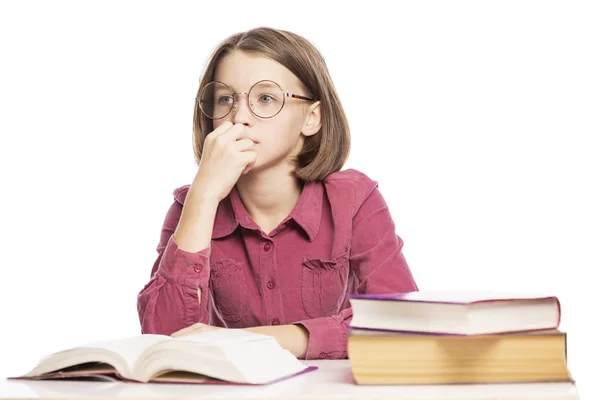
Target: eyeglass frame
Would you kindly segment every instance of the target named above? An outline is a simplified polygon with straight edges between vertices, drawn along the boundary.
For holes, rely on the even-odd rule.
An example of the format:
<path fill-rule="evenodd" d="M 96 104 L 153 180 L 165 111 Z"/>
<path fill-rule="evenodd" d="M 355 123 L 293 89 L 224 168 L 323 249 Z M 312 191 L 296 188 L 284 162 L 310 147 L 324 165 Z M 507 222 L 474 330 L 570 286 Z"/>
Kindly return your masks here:
<path fill-rule="evenodd" d="M 251 86 L 248 92 L 234 92 L 226 83 L 219 81 L 212 81 L 203 86 L 200 92 L 200 96 L 196 96 L 195 100 L 202 113 L 208 118 L 212 120 L 217 120 L 222 119 L 229 115 L 233 109 L 237 106 L 236 94 L 244 94 L 248 108 L 256 117 L 263 119 L 269 119 L 275 117 L 282 111 L 285 106 L 285 101 L 286 97 L 294 98 L 314 102 L 317 100 L 304 96 L 284 91 L 282 87 L 277 82 L 270 80 L 260 80 Z M 283 104 L 277 113 L 269 117 L 262 117 L 255 113 L 249 103 L 249 94 L 255 86 L 262 82 L 272 82 L 280 89 L 283 95 Z M 233 99 L 233 103 L 230 108 L 230 109 L 224 116 L 217 118 L 213 118 L 207 115 L 202 108 L 200 97 L 208 85 L 218 83 L 219 83 L 225 86 L 231 93 Z"/>

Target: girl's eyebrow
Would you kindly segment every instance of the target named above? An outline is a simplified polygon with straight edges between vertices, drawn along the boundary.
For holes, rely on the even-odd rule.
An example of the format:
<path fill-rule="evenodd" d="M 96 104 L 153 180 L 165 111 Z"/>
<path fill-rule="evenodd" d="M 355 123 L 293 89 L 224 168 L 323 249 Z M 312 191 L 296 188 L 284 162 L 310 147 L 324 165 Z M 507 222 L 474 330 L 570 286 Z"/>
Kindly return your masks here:
<path fill-rule="evenodd" d="M 247 90 L 248 90 L 257 83 L 265 80 L 275 82 L 279 85 L 281 86 L 281 84 L 277 80 L 265 78 L 263 78 L 254 82 L 249 85 L 247 85 Z M 234 92 L 239 92 L 234 86 L 230 84 L 225 81 L 219 81 L 225 84 Z M 216 78 L 215 81 L 217 81 Z"/>
<path fill-rule="evenodd" d="M 225 81 L 219 81 L 227 85 L 227 87 L 228 87 L 234 92 L 238 92 L 238 91 L 234 86 L 230 84 Z"/>

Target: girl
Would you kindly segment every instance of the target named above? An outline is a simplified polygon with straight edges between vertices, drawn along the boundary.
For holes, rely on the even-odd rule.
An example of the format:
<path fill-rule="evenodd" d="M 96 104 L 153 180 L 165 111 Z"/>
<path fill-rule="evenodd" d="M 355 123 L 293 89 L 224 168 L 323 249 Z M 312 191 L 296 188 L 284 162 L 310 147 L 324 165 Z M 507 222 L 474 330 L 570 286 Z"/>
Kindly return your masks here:
<path fill-rule="evenodd" d="M 300 358 L 346 358 L 347 326 L 353 316 L 347 296 L 354 293 L 413 292 L 417 287 L 401 251 L 404 242 L 395 234 L 395 225 L 375 181 L 355 170 L 342 170 L 350 149 L 349 126 L 324 60 L 316 48 L 304 38 L 290 32 L 263 27 L 233 35 L 220 44 L 212 55 L 199 85 L 194 112 L 194 150 L 198 169 L 193 182 L 174 191 L 174 201 L 166 215 L 150 280 L 138 295 L 138 311 L 143 333 L 156 333 L 177 336 L 209 329 L 238 328 L 274 336 L 282 346 Z"/>

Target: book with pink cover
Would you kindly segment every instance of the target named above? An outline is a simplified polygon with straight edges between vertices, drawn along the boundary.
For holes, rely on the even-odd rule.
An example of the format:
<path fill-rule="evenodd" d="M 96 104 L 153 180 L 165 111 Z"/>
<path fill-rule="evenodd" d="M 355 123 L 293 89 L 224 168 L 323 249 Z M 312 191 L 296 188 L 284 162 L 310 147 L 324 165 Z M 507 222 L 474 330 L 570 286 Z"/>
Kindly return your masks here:
<path fill-rule="evenodd" d="M 480 291 L 420 291 L 407 293 L 350 295 L 350 301 L 354 316 L 349 326 L 353 329 L 366 329 L 409 332 L 428 334 L 469 335 L 494 334 L 513 332 L 522 332 L 553 329 L 559 328 L 561 316 L 560 302 L 556 296 L 515 293 Z"/>
<path fill-rule="evenodd" d="M 118 380 L 135 382 L 186 383 L 229 383 L 258 385 L 271 383 L 314 370 L 317 367 L 308 367 L 300 361 L 291 353 L 280 346 L 274 337 L 235 329 L 209 331 L 175 338 L 164 335 L 147 334 L 121 339 L 92 342 L 49 355 L 41 359 L 33 369 L 25 374 L 7 379 L 45 380 L 50 379 L 86 379 L 113 381 Z M 257 360 L 264 360 L 258 368 Z"/>

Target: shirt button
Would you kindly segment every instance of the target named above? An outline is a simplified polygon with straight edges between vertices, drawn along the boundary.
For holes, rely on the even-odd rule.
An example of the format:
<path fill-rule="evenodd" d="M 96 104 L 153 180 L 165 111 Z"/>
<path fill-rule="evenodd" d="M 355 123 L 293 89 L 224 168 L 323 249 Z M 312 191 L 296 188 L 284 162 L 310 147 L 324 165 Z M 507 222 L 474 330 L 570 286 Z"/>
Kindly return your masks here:
<path fill-rule="evenodd" d="M 275 286 L 275 281 L 271 279 L 271 280 L 268 281 L 267 286 L 270 289 L 274 289 L 276 285 Z"/>
<path fill-rule="evenodd" d="M 197 264 L 194 268 L 194 271 L 197 273 L 201 272 L 201 267 L 198 265 Z"/>
<path fill-rule="evenodd" d="M 269 251 L 271 250 L 272 246 L 270 242 L 268 242 L 264 244 L 264 250 L 268 252 Z"/>
<path fill-rule="evenodd" d="M 274 318 L 271 322 L 272 325 L 279 325 L 280 323 L 279 319 L 278 318 Z"/>
<path fill-rule="evenodd" d="M 327 354 L 325 352 L 321 352 L 319 355 L 319 357 L 323 359 L 327 357 Z"/>

